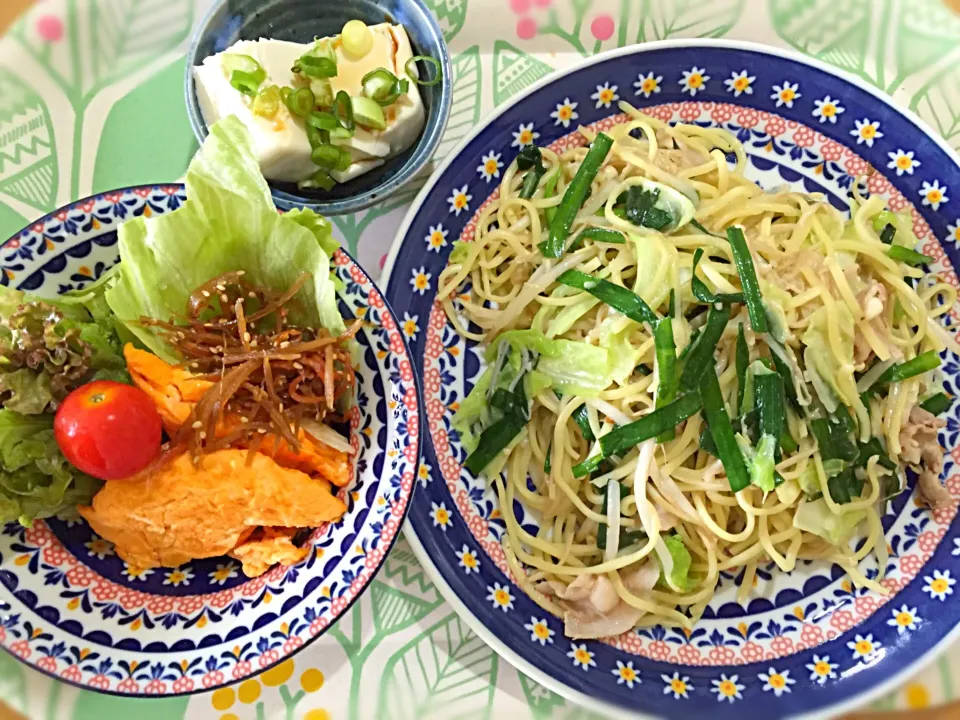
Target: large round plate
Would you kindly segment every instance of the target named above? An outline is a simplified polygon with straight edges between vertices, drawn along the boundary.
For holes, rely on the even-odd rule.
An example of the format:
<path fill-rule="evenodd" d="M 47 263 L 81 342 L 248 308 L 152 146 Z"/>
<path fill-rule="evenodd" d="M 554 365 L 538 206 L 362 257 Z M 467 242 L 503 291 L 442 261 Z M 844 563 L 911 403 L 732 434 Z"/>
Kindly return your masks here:
<path fill-rule="evenodd" d="M 912 208 L 915 230 L 943 276 L 956 286 L 960 172 L 956 155 L 913 115 L 897 108 L 877 92 L 819 62 L 752 44 L 700 41 L 658 43 L 622 49 L 593 58 L 578 69 L 544 79 L 501 109 L 451 154 L 412 207 L 387 264 L 387 296 L 395 308 L 422 374 L 428 432 L 418 500 L 410 514 L 408 536 L 441 590 L 477 632 L 508 660 L 548 687 L 593 708 L 671 716 L 741 717 L 746 707 L 757 717 L 771 718 L 793 714 L 831 714 L 882 692 L 954 635 L 960 614 L 954 578 L 960 573 L 960 546 L 954 527 L 960 478 L 955 472 L 958 427 L 954 410 L 941 440 L 951 451 L 944 472 L 954 503 L 934 514 L 919 508 L 908 494 L 900 495 L 883 521 L 891 553 L 883 584 L 891 591 L 888 597 L 853 588 L 838 567 L 807 563 L 788 576 L 770 566 L 759 573 L 758 583 L 746 607 L 735 602 L 736 575 L 723 575 L 718 595 L 692 633 L 660 627 L 629 633 L 611 642 L 572 642 L 563 636 L 562 622 L 539 608 L 511 580 L 499 542 L 505 529 L 493 491 L 459 467 L 465 455 L 449 420 L 480 372 L 480 353 L 453 330 L 435 301 L 436 281 L 457 238 L 471 239 L 476 213 L 497 186 L 499 172 L 513 160 L 522 141 L 563 147 L 581 140 L 572 134 L 580 123 L 602 129 L 619 120 L 616 96 L 663 120 L 727 127 L 740 138 L 751 160 L 750 175 L 767 188 L 784 183 L 825 194 L 841 209 L 853 178 L 869 173 L 868 192 L 885 196 L 893 209 Z M 952 389 L 957 387 L 958 360 L 951 356 L 943 362 Z M 875 578 L 877 564 L 866 561 L 863 567 Z M 521 523 L 537 522 L 517 507 Z"/>
<path fill-rule="evenodd" d="M 349 508 L 342 521 L 315 529 L 309 540 L 313 550 L 301 564 L 289 568 L 276 566 L 259 578 L 247 580 L 236 562 L 224 558 L 196 561 L 176 569 L 136 570 L 117 558 L 110 544 L 95 536 L 85 522 L 37 521 L 31 529 L 9 524 L 0 532 L 0 646 L 40 671 L 90 689 L 122 695 L 172 695 L 207 690 L 251 676 L 283 660 L 323 633 L 351 605 L 374 576 L 397 537 L 411 497 L 419 454 L 419 401 L 412 365 L 394 316 L 368 275 L 341 249 L 334 256 L 332 269 L 345 286 L 338 299 L 344 317 L 362 317 L 370 321 L 358 335 L 362 356 L 358 373 L 358 402 L 351 418 L 351 441 L 356 451 L 353 483 L 339 493 Z M 116 227 L 129 217 L 157 215 L 174 210 L 186 200 L 183 185 L 136 187 L 93 197 L 47 215 L 0 246 L 0 283 L 48 297 L 85 286 L 118 261 Z"/>

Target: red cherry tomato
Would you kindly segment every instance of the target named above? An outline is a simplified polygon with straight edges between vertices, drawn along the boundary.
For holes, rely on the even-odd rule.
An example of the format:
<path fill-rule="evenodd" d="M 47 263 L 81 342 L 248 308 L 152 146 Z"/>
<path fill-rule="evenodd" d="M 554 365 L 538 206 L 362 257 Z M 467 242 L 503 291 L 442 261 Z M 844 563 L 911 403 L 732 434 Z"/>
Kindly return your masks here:
<path fill-rule="evenodd" d="M 161 442 L 161 420 L 153 403 L 145 393 L 136 387 L 112 381 L 94 381 L 71 392 L 56 413 L 54 427 L 56 441 L 69 462 L 85 473 L 104 480 L 127 478 L 139 472 L 159 455 Z"/>

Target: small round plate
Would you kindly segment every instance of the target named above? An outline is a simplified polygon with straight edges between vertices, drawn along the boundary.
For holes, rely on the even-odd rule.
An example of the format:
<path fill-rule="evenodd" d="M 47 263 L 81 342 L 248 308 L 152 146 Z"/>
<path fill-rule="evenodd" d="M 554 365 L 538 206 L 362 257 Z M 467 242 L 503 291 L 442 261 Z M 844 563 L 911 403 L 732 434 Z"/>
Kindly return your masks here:
<path fill-rule="evenodd" d="M 832 715 L 888 689 L 956 634 L 960 604 L 954 585 L 960 570 L 960 546 L 955 523 L 960 486 L 956 470 L 958 425 L 955 408 L 940 439 L 949 450 L 943 475 L 954 502 L 933 514 L 918 507 L 909 492 L 896 499 L 883 521 L 891 556 L 883 578 L 886 596 L 853 587 L 840 568 L 805 562 L 790 575 L 764 566 L 747 605 L 736 603 L 737 574 L 722 575 L 716 597 L 691 633 L 663 626 L 634 631 L 607 642 L 573 642 L 564 637 L 562 621 L 539 608 L 511 579 L 500 544 L 505 527 L 495 494 L 484 481 L 461 469 L 465 454 L 450 418 L 479 375 L 482 355 L 453 329 L 436 299 L 436 283 L 456 239 L 472 240 L 477 212 L 495 193 L 502 173 L 524 144 L 550 145 L 556 150 L 584 142 L 575 130 L 580 123 L 601 130 L 623 120 L 616 101 L 622 98 L 660 120 L 725 127 L 738 137 L 750 158 L 749 176 L 767 188 L 785 184 L 810 192 L 822 192 L 841 210 L 854 179 L 865 175 L 867 192 L 884 196 L 892 209 L 911 209 L 924 252 L 936 258 L 935 268 L 952 285 L 959 284 L 953 268 L 958 258 L 960 170 L 957 156 L 917 118 L 858 81 L 811 59 L 746 43 L 695 40 L 644 44 L 597 56 L 576 69 L 544 79 L 501 108 L 451 154 L 412 206 L 387 264 L 385 287 L 422 374 L 428 434 L 420 476 L 422 486 L 406 534 L 444 595 L 479 635 L 522 671 L 553 690 L 599 711 L 681 717 L 741 718 L 745 709 L 760 718 L 807 714 Z M 959 359 L 943 355 L 950 393 L 958 389 Z M 536 518 L 517 508 L 519 522 L 535 527 Z M 861 568 L 877 578 L 877 562 L 867 560 Z M 960 319 L 953 308 L 948 322 Z"/>
<path fill-rule="evenodd" d="M 355 481 L 338 493 L 349 507 L 342 521 L 315 529 L 308 540 L 313 550 L 302 563 L 291 567 L 276 566 L 259 578 L 247 579 L 231 558 L 199 560 L 175 569 L 141 570 L 127 565 L 83 521 L 39 520 L 29 529 L 12 523 L 0 530 L 0 646 L 44 673 L 89 689 L 121 695 L 175 695 L 208 690 L 262 672 L 320 636 L 353 603 L 376 573 L 396 539 L 412 493 L 419 454 L 420 418 L 417 384 L 401 331 L 378 288 L 347 253 L 338 249 L 331 265 L 345 288 L 338 296 L 341 314 L 371 321 L 357 336 L 362 350 L 358 378 L 358 399 L 350 421 Z M 15 235 L 0 247 L 0 284 L 50 297 L 89 284 L 118 261 L 117 227 L 130 217 L 156 215 L 176 210 L 186 199 L 183 185 L 135 187 L 92 197 L 54 212 Z"/>

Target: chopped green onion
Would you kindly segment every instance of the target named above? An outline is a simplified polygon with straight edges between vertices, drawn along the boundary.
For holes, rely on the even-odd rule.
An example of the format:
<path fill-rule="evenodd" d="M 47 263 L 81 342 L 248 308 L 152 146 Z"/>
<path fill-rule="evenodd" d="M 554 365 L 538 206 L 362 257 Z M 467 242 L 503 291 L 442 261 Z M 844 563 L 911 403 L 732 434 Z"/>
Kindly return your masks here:
<path fill-rule="evenodd" d="M 325 111 L 312 111 L 307 117 L 307 124 L 319 130 L 331 131 L 339 127 L 339 123 L 334 115 Z"/>
<path fill-rule="evenodd" d="M 897 466 L 895 462 L 888 456 L 881 443 L 877 437 L 872 437 L 865 443 L 860 443 L 858 451 L 858 456 L 854 464 L 855 467 L 862 468 L 866 468 L 871 457 L 878 456 L 878 464 L 889 470 L 896 470 Z"/>
<path fill-rule="evenodd" d="M 474 474 L 478 474 L 498 455 L 503 451 L 524 428 L 529 418 L 529 409 L 524 389 L 524 383 L 521 377 L 509 401 L 501 403 L 501 409 L 505 408 L 503 416 L 482 432 L 476 448 L 465 461 L 464 466 Z"/>
<path fill-rule="evenodd" d="M 356 124 L 377 130 L 382 130 L 386 129 L 386 118 L 382 108 L 377 102 L 366 97 L 360 96 L 349 98 L 352 108 L 351 112 Z M 346 94 L 342 91 L 337 95 L 338 117 L 339 117 L 340 94 Z"/>
<path fill-rule="evenodd" d="M 390 105 L 397 100 L 401 92 L 399 79 L 391 72 L 382 67 L 369 72 L 363 77 L 361 82 L 363 94 L 367 97 L 372 99 L 382 106 Z"/>
<path fill-rule="evenodd" d="M 892 244 L 896 231 L 896 227 L 892 224 L 889 223 L 884 226 L 879 235 L 880 240 L 885 244 L 890 245 Z"/>
<path fill-rule="evenodd" d="M 764 437 L 770 437 L 775 443 L 774 456 L 777 461 L 780 457 L 779 440 L 783 433 L 785 425 L 784 397 L 784 388 L 782 378 L 776 373 L 758 374 L 754 376 L 754 392 L 756 405 L 758 412 L 758 425 L 762 443 Z"/>
<path fill-rule="evenodd" d="M 775 352 L 771 352 L 771 357 L 773 361 L 776 372 L 780 375 L 784 382 L 784 388 L 787 397 L 795 408 L 799 406 L 799 402 L 791 371 L 787 363 L 783 361 L 779 354 Z"/>
<path fill-rule="evenodd" d="M 885 384 L 894 383 L 919 375 L 941 366 L 941 359 L 935 351 L 927 351 L 908 361 L 892 365 L 877 378 L 864 394 L 869 398 L 876 391 Z"/>
<path fill-rule="evenodd" d="M 234 70 L 231 74 L 229 81 L 232 87 L 242 93 L 251 97 L 255 97 L 262 81 L 258 80 L 256 75 L 239 70 Z"/>
<path fill-rule="evenodd" d="M 634 370 L 642 376 L 648 376 L 652 374 L 652 369 L 648 365 L 644 363 L 640 363 Z"/>
<path fill-rule="evenodd" d="M 332 189 L 337 183 L 327 171 L 320 169 L 312 177 L 307 180 L 300 181 L 297 188 L 304 189 L 317 188 L 328 191 Z"/>
<path fill-rule="evenodd" d="M 254 99 L 251 108 L 252 112 L 257 115 L 268 119 L 274 118 L 279 110 L 281 99 L 280 89 L 276 85 L 272 85 L 260 91 Z"/>
<path fill-rule="evenodd" d="M 893 245 L 888 249 L 887 254 L 891 259 L 914 267 L 934 262 L 934 258 L 904 247 Z"/>
<path fill-rule="evenodd" d="M 299 88 L 291 93 L 288 97 L 287 106 L 291 113 L 299 117 L 306 118 L 315 108 L 316 100 L 313 92 L 308 88 Z"/>
<path fill-rule="evenodd" d="M 658 318 L 657 314 L 637 295 L 625 288 L 603 279 L 599 279 L 577 270 L 567 270 L 557 278 L 558 282 L 587 292 L 616 310 L 639 323 L 648 323 L 652 326 L 656 325 Z"/>
<path fill-rule="evenodd" d="M 406 94 L 409 90 L 410 84 L 408 79 L 404 78 L 399 80 L 399 89 L 401 94 Z"/>
<path fill-rule="evenodd" d="M 595 440 L 595 437 L 589 422 L 589 413 L 586 405 L 581 405 L 571 416 L 574 421 L 580 430 L 583 437 L 586 442 L 591 442 Z"/>
<path fill-rule="evenodd" d="M 326 131 L 322 131 L 309 124 L 305 124 L 305 128 L 309 144 L 310 144 L 311 150 L 329 143 L 329 133 Z"/>
<path fill-rule="evenodd" d="M 540 150 L 537 146 L 531 144 L 523 147 L 518 154 L 516 158 L 518 169 L 524 171 L 530 170 L 538 165 L 542 165 L 542 154 Z"/>
<path fill-rule="evenodd" d="M 324 169 L 329 170 L 336 168 L 340 158 L 340 149 L 332 145 L 326 144 L 314 148 L 311 153 L 311 159 L 315 164 Z"/>
<path fill-rule="evenodd" d="M 788 454 L 795 452 L 799 446 L 790 433 L 788 428 L 785 426 L 780 436 L 779 443 L 782 451 Z"/>
<path fill-rule="evenodd" d="M 952 397 L 943 392 L 940 392 L 927 398 L 920 403 L 921 408 L 934 415 L 940 415 L 949 409 L 953 402 Z"/>
<path fill-rule="evenodd" d="M 234 53 L 225 53 L 221 55 L 221 66 L 224 72 L 227 76 L 231 75 L 234 71 L 239 71 L 255 77 L 257 82 L 260 83 L 266 79 L 267 74 L 265 70 L 256 59 L 249 55 Z"/>
<path fill-rule="evenodd" d="M 555 170 L 549 175 L 544 183 L 543 197 L 547 198 L 555 196 L 559 177 L 559 170 Z M 547 207 L 544 212 L 547 225 L 551 224 L 556 213 L 557 207 Z"/>
<path fill-rule="evenodd" d="M 349 131 L 353 131 L 356 125 L 354 107 L 350 97 L 345 91 L 341 90 L 335 96 L 333 108 L 334 114 L 342 127 Z"/>
<path fill-rule="evenodd" d="M 711 232 L 696 219 L 691 219 L 690 223 L 696 228 L 705 234 L 715 237 L 721 238 L 724 237 Z"/>
<path fill-rule="evenodd" d="M 690 348 L 686 356 L 679 386 L 681 389 L 688 390 L 697 387 L 704 373 L 714 365 L 714 352 L 728 322 L 730 315 L 729 307 L 723 306 L 719 308 L 711 306 L 706 324 L 695 340 L 691 342 Z"/>
<path fill-rule="evenodd" d="M 405 71 L 410 79 L 419 85 L 426 86 L 432 86 L 438 84 L 442 78 L 442 68 L 440 62 L 433 57 L 420 55 L 411 57 L 405 64 Z M 431 79 L 427 81 L 419 79 L 416 64 L 419 61 L 423 61 L 434 68 L 434 75 Z"/>
<path fill-rule="evenodd" d="M 519 196 L 522 199 L 530 199 L 535 193 L 540 181 L 546 170 L 542 164 L 538 164 L 526 172 Z"/>
<path fill-rule="evenodd" d="M 280 87 L 281 98 L 284 104 L 289 107 L 289 99 L 294 91 L 292 87 L 286 86 Z"/>
<path fill-rule="evenodd" d="M 604 458 L 622 454 L 644 441 L 655 437 L 669 428 L 673 428 L 699 411 L 701 407 L 700 397 L 696 392 L 684 395 L 668 405 L 664 406 L 629 424 L 619 426 L 599 439 L 601 454 L 596 455 L 573 467 L 573 476 L 580 477 L 590 474 L 599 467 Z"/>
<path fill-rule="evenodd" d="M 585 201 L 591 185 L 612 146 L 613 140 L 603 133 L 598 133 L 572 180 L 565 190 L 563 198 L 551 223 L 547 240 L 538 244 L 544 257 L 557 258 L 562 256 L 566 240 L 569 235 L 573 221 Z"/>
<path fill-rule="evenodd" d="M 668 307 L 667 315 L 671 318 L 676 317 L 676 302 L 675 291 L 672 287 L 669 294 Z"/>
<path fill-rule="evenodd" d="M 348 53 L 356 58 L 362 58 L 370 52 L 374 43 L 374 38 L 372 30 L 362 21 L 358 19 L 354 19 L 349 21 L 344 25 L 340 35 L 343 47 Z"/>
<path fill-rule="evenodd" d="M 618 481 L 611 480 L 604 489 L 601 514 L 607 516 L 610 509 L 610 504 L 611 492 L 615 493 L 617 497 L 624 497 L 626 496 L 621 485 Z M 596 544 L 599 549 L 605 550 L 607 546 L 608 526 L 606 522 L 598 523 Z"/>
<path fill-rule="evenodd" d="M 845 425 L 841 421 L 834 422 L 826 418 L 814 418 L 809 421 L 809 428 L 817 441 L 821 460 L 826 461 L 838 459 L 847 463 L 852 462 L 857 458 L 859 451 L 853 442 Z M 846 411 L 840 409 L 841 413 Z"/>
<path fill-rule="evenodd" d="M 734 262 L 739 273 L 750 320 L 751 326 L 755 332 L 762 333 L 767 332 L 767 319 L 752 258 L 743 233 L 740 228 L 732 227 L 727 229 L 727 237 L 732 249 Z"/>
<path fill-rule="evenodd" d="M 746 341 L 743 324 L 738 324 L 738 331 L 735 356 L 735 363 L 738 382 L 737 401 L 736 409 L 737 413 L 741 412 L 746 386 L 746 375 L 749 364 L 749 348 Z"/>
<path fill-rule="evenodd" d="M 552 451 L 552 439 L 547 450 L 545 458 L 543 467 L 543 471 L 545 475 L 549 475 L 551 473 L 552 465 L 551 459 Z"/>
<path fill-rule="evenodd" d="M 719 382 L 715 369 L 712 364 L 706 368 L 699 379 L 700 395 L 702 399 L 704 416 L 720 460 L 724 468 L 732 491 L 738 492 L 750 484 L 750 477 L 734 433 L 730 419 L 724 404 Z"/>
<path fill-rule="evenodd" d="M 660 408 L 674 401 L 677 391 L 678 379 L 676 369 L 676 351 L 671 317 L 667 317 L 657 321 L 654 333 L 655 349 L 658 372 L 659 383 L 656 401 L 656 408 Z M 662 443 L 671 440 L 675 437 L 675 428 L 670 428 L 659 435 L 656 440 Z"/>
<path fill-rule="evenodd" d="M 704 253 L 703 248 L 697 248 L 694 254 L 691 279 L 692 293 L 699 300 L 704 303 L 740 303 L 744 302 L 744 293 L 726 293 L 720 294 L 711 292 L 704 282 L 697 277 L 696 270 L 698 265 Z"/>
<path fill-rule="evenodd" d="M 591 227 L 584 230 L 579 234 L 578 239 L 582 241 L 590 240 L 600 242 L 615 244 L 625 244 L 625 237 L 622 232 L 603 228 Z"/>
<path fill-rule="evenodd" d="M 338 72 L 337 64 L 335 60 L 327 57 L 321 57 L 309 55 L 303 55 L 297 62 L 295 67 L 299 67 L 299 72 L 306 76 L 320 78 L 327 78 L 336 77 Z"/>

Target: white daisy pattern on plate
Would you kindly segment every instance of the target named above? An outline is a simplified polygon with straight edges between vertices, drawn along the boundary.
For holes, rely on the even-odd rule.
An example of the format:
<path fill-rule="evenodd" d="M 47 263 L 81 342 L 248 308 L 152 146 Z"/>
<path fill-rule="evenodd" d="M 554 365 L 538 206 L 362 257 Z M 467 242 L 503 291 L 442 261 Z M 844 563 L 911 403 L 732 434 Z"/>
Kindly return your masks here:
<path fill-rule="evenodd" d="M 194 577 L 194 573 L 188 568 L 177 568 L 167 573 L 163 582 L 163 585 L 175 587 L 188 586 Z"/>
<path fill-rule="evenodd" d="M 479 567 L 480 563 L 475 554 L 465 543 L 458 554 L 459 560 L 459 565 L 464 571 L 464 573 L 468 575 L 479 572 Z"/>
<path fill-rule="evenodd" d="M 744 94 L 748 95 L 753 93 L 752 83 L 756 79 L 755 76 L 750 76 L 747 70 L 743 69 L 739 73 L 733 72 L 730 77 L 724 83 L 728 91 L 733 93 L 736 98 Z"/>
<path fill-rule="evenodd" d="M 414 339 L 417 335 L 419 333 L 418 316 L 414 315 L 412 316 L 405 311 L 401 325 L 403 332 L 406 338 Z"/>
<path fill-rule="evenodd" d="M 425 485 L 431 481 L 431 475 L 432 467 L 428 464 L 422 461 L 418 469 L 418 478 L 421 484 Z"/>
<path fill-rule="evenodd" d="M 726 700 L 732 703 L 736 700 L 742 699 L 742 692 L 746 686 L 738 683 L 738 675 L 727 676 L 726 674 L 721 674 L 720 680 L 712 680 L 712 685 L 711 692 L 716 692 L 719 703 Z"/>
<path fill-rule="evenodd" d="M 226 564 L 218 564 L 215 570 L 209 573 L 210 582 L 213 584 L 222 585 L 231 579 L 237 577 L 238 573 L 237 566 L 231 562 Z"/>
<path fill-rule="evenodd" d="M 639 672 L 633 666 L 633 661 L 628 661 L 625 665 L 622 661 L 618 660 L 616 662 L 617 667 L 610 672 L 617 677 L 617 684 L 624 684 L 630 689 L 634 689 L 634 684 L 638 684 L 642 682 L 639 676 Z"/>
<path fill-rule="evenodd" d="M 957 219 L 954 223 L 947 226 L 948 236 L 950 240 L 960 243 L 960 219 Z M 960 554 L 960 539 L 955 540 L 956 547 L 952 554 L 956 555 Z"/>
<path fill-rule="evenodd" d="M 591 95 L 591 99 L 596 102 L 596 108 L 609 108 L 611 104 L 619 99 L 618 91 L 618 86 L 606 82 L 602 85 L 598 85 L 595 93 Z"/>
<path fill-rule="evenodd" d="M 887 625 L 897 628 L 898 635 L 901 635 L 908 631 L 912 631 L 916 630 L 921 619 L 917 614 L 917 607 L 911 608 L 905 604 L 898 609 L 891 610 L 892 617 L 887 621 Z"/>
<path fill-rule="evenodd" d="M 534 125 L 532 123 L 520 124 L 517 131 L 513 133 L 513 141 L 511 147 L 521 148 L 533 144 L 540 137 L 539 133 L 534 131 Z"/>
<path fill-rule="evenodd" d="M 818 118 L 820 123 L 829 122 L 835 124 L 837 120 L 837 116 L 846 110 L 840 105 L 839 100 L 833 99 L 828 95 L 822 99 L 814 101 L 815 108 L 812 113 L 814 117 Z"/>
<path fill-rule="evenodd" d="M 885 136 L 879 129 L 880 125 L 879 121 L 872 121 L 867 118 L 860 120 L 855 120 L 855 129 L 849 133 L 857 139 L 857 144 L 864 144 L 868 147 L 872 147 L 875 140 Z"/>
<path fill-rule="evenodd" d="M 84 545 L 88 550 L 88 555 L 103 561 L 106 557 L 115 555 L 113 544 L 102 538 L 96 536 Z"/>
<path fill-rule="evenodd" d="M 791 693 L 790 685 L 796 684 L 796 680 L 790 677 L 789 670 L 777 671 L 774 667 L 770 667 L 767 672 L 758 674 L 758 679 L 764 683 L 763 690 L 766 692 L 773 692 L 777 698 L 786 693 Z"/>
<path fill-rule="evenodd" d="M 501 154 L 491 150 L 485 155 L 481 157 L 481 164 L 477 169 L 482 178 L 488 183 L 500 176 L 500 170 L 503 166 L 501 159 Z"/>
<path fill-rule="evenodd" d="M 936 179 L 931 183 L 924 181 L 921 186 L 922 204 L 930 207 L 934 210 L 939 210 L 941 204 L 948 202 L 947 191 L 947 187 L 941 184 Z"/>
<path fill-rule="evenodd" d="M 857 634 L 853 641 L 848 642 L 847 646 L 852 652 L 853 659 L 868 659 L 874 656 L 880 646 L 878 642 L 874 641 L 872 633 L 865 636 Z"/>
<path fill-rule="evenodd" d="M 494 608 L 506 612 L 513 609 L 513 604 L 514 598 L 509 589 L 509 585 L 502 585 L 499 583 L 495 583 L 491 586 L 487 586 L 488 593 L 487 598 L 492 603 Z"/>
<path fill-rule="evenodd" d="M 898 149 L 894 152 L 887 153 L 890 161 L 887 165 L 888 169 L 896 170 L 897 176 L 902 176 L 904 173 L 912 175 L 914 170 L 921 165 L 920 161 L 915 159 L 915 151 L 906 151 L 902 149 Z"/>
<path fill-rule="evenodd" d="M 546 618 L 541 620 L 531 615 L 530 622 L 524 625 L 524 628 L 530 632 L 530 638 L 532 642 L 537 643 L 543 646 L 553 643 L 553 637 L 556 632 L 549 628 Z"/>
<path fill-rule="evenodd" d="M 836 670 L 838 665 L 830 662 L 830 656 L 824 656 L 814 655 L 812 663 L 806 665 L 806 669 L 810 670 L 810 680 L 823 684 L 829 679 L 834 679 L 837 677 Z"/>
<path fill-rule="evenodd" d="M 440 253 L 441 249 L 447 245 L 447 239 L 449 232 L 441 223 L 436 224 L 438 225 L 430 226 L 428 234 L 425 238 L 428 250 Z"/>
<path fill-rule="evenodd" d="M 572 101 L 568 98 L 564 98 L 563 102 L 558 104 L 555 111 L 550 114 L 550 117 L 554 119 L 556 125 L 561 125 L 565 128 L 568 128 L 571 122 L 579 117 L 576 111 L 578 103 Z"/>
<path fill-rule="evenodd" d="M 953 594 L 953 587 L 956 583 L 956 579 L 952 577 L 949 570 L 941 571 L 936 569 L 932 575 L 924 577 L 924 584 L 923 591 L 928 594 L 934 599 L 945 601 L 947 596 Z"/>
<path fill-rule="evenodd" d="M 586 644 L 581 644 L 571 643 L 571 650 L 565 655 L 572 659 L 574 666 L 586 671 L 592 667 L 596 667 L 596 663 L 594 659 L 594 654 L 588 650 Z"/>
<path fill-rule="evenodd" d="M 643 73 L 639 73 L 638 80 L 633 83 L 633 87 L 636 88 L 635 95 L 642 95 L 648 99 L 653 94 L 661 93 L 660 83 L 664 80 L 662 76 L 655 76 L 652 71 L 644 75 Z"/>
<path fill-rule="evenodd" d="M 421 267 L 413 271 L 411 279 L 411 285 L 414 291 L 422 295 L 428 290 L 430 289 L 430 282 L 432 278 L 431 274 L 427 272 L 425 267 Z"/>
<path fill-rule="evenodd" d="M 448 201 L 450 204 L 450 211 L 458 217 L 463 210 L 469 210 L 469 203 L 472 199 L 472 195 L 468 195 L 468 185 L 464 184 L 460 189 L 454 189 Z"/>
<path fill-rule="evenodd" d="M 432 503 L 430 515 L 433 521 L 434 527 L 438 527 L 445 532 L 447 528 L 451 525 L 452 519 L 449 511 L 446 507 L 444 502 L 438 503 Z"/>
<path fill-rule="evenodd" d="M 683 71 L 682 79 L 678 83 L 682 88 L 682 93 L 689 92 L 691 96 L 696 96 L 704 87 L 706 83 L 710 80 L 710 76 L 706 75 L 705 69 L 694 66 L 688 71 Z"/>
<path fill-rule="evenodd" d="M 773 92 L 771 99 L 776 101 L 776 107 L 783 107 L 792 108 L 794 101 L 802 96 L 799 90 L 799 84 L 785 81 L 780 85 L 776 85 L 772 86 Z"/>
<path fill-rule="evenodd" d="M 155 572 L 153 569 L 142 568 L 125 563 L 123 573 L 129 580 L 134 581 L 144 580 Z"/>
<path fill-rule="evenodd" d="M 675 699 L 687 699 L 689 691 L 694 690 L 693 686 L 690 682 L 689 676 L 681 676 L 677 671 L 671 676 L 662 673 L 661 678 L 665 684 L 664 689 L 664 694 L 673 694 Z"/>
<path fill-rule="evenodd" d="M 954 556 L 960 556 L 960 538 L 956 538 L 954 541 L 954 549 L 950 552 Z M 958 225 L 960 225 L 960 221 L 958 221 Z"/>

